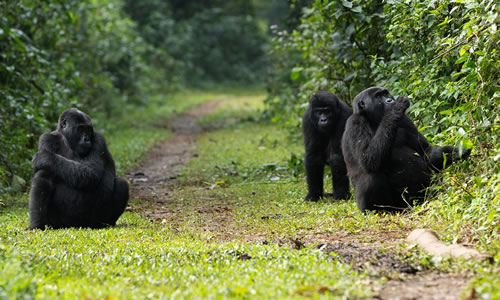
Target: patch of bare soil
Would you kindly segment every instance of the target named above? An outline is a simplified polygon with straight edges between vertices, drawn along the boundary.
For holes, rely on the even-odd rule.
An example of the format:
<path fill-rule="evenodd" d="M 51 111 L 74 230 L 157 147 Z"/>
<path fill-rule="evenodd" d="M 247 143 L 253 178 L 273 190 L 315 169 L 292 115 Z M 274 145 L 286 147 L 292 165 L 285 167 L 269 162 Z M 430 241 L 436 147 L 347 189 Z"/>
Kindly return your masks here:
<path fill-rule="evenodd" d="M 214 100 L 203 104 L 186 113 L 180 114 L 166 125 L 175 134 L 173 138 L 163 141 L 158 142 L 146 156 L 142 164 L 126 176 L 130 183 L 130 189 L 131 199 L 141 198 L 141 202 L 134 205 L 132 209 L 137 209 L 143 211 L 154 220 L 162 220 L 170 215 L 175 214 L 175 208 L 166 208 L 167 201 L 173 204 L 175 199 L 170 199 L 169 194 L 173 189 L 180 171 L 186 162 L 192 158 L 197 156 L 195 145 L 196 138 L 201 134 L 202 129 L 197 122 L 199 118 L 211 112 L 224 100 Z"/>
<path fill-rule="evenodd" d="M 415 299 L 450 300 L 459 299 L 467 281 L 466 277 L 459 275 L 452 275 L 433 272 L 429 272 L 398 280 L 390 280 L 382 287 L 375 298 L 378 299 L 393 299 L 410 300 Z"/>
<path fill-rule="evenodd" d="M 329 252 L 334 258 L 337 258 L 343 262 L 351 265 L 353 269 L 363 271 L 365 270 L 377 276 L 393 276 L 395 273 L 400 274 L 416 274 L 418 270 L 409 263 L 404 261 L 401 257 L 392 252 L 388 252 L 384 250 L 376 248 L 372 246 L 361 245 L 355 242 L 351 243 L 336 242 L 338 243 L 320 245 L 319 247 L 321 250 Z"/>
<path fill-rule="evenodd" d="M 314 244 L 320 249 L 330 254 L 332 259 L 337 259 L 352 266 L 354 270 L 367 272 L 375 279 L 384 277 L 389 280 L 382 286 L 374 286 L 376 299 L 459 299 L 468 279 L 459 275 L 442 274 L 437 272 L 418 272 L 417 268 L 406 261 L 403 256 L 397 254 L 396 245 L 406 238 L 407 231 L 366 232 L 362 235 L 339 232 L 335 233 L 307 232 L 299 233 L 303 238 L 297 239 L 274 240 L 268 236 L 256 233 L 250 234 L 233 222 L 232 213 L 233 207 L 243 204 L 234 199 L 229 202 L 215 198 L 208 194 L 193 194 L 191 199 L 177 199 L 171 196 L 176 187 L 177 178 L 184 164 L 192 158 L 197 156 L 195 145 L 196 139 L 203 131 L 197 123 L 198 118 L 212 112 L 224 99 L 208 102 L 197 107 L 188 113 L 180 114 L 166 126 L 176 134 L 173 138 L 157 143 L 147 155 L 142 164 L 132 172 L 126 175 L 130 183 L 131 199 L 141 198 L 141 201 L 132 205 L 131 209 L 140 211 L 156 222 L 163 222 L 174 228 L 183 222 L 183 216 L 188 212 L 203 214 L 202 223 L 197 225 L 201 231 L 212 233 L 215 238 L 222 241 L 238 238 L 250 242 L 265 243 L 275 243 L 289 246 L 295 250 Z M 261 218 L 280 218 L 280 214 Z"/>

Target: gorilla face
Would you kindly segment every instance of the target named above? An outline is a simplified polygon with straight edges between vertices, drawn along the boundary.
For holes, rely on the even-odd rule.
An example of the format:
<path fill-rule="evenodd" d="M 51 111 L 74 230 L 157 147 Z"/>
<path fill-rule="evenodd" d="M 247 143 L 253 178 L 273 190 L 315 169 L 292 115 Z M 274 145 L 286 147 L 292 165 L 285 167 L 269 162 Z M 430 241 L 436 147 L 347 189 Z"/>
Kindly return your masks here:
<path fill-rule="evenodd" d="M 315 127 L 320 131 L 326 133 L 331 126 L 332 122 L 331 122 L 333 115 L 332 110 L 328 107 L 314 107 L 312 110 L 312 115 L 314 124 L 316 125 Z"/>
<path fill-rule="evenodd" d="M 336 109 L 335 104 L 339 102 L 335 95 L 325 92 L 318 92 L 311 98 L 309 102 L 311 107 L 311 117 L 313 125 L 317 130 L 323 133 L 327 133 L 334 127 L 335 109 Z"/>
<path fill-rule="evenodd" d="M 89 117 L 84 113 L 76 109 L 69 109 L 62 113 L 59 119 L 57 131 L 61 132 L 66 139 L 71 149 L 81 157 L 87 156 L 92 147 L 94 136 L 93 126 Z"/>
<path fill-rule="evenodd" d="M 354 113 L 359 113 L 363 115 L 373 124 L 379 124 L 386 110 L 390 109 L 394 105 L 395 101 L 393 96 L 389 92 L 387 89 L 379 87 L 372 87 L 363 91 L 355 97 L 353 101 Z"/>

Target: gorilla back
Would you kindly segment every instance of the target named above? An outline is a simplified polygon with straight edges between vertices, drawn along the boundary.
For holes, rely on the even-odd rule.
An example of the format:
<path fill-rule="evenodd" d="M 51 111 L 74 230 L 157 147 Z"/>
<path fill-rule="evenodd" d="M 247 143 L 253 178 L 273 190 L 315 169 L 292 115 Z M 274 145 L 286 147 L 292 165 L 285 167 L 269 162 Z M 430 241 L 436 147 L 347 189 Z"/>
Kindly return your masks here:
<path fill-rule="evenodd" d="M 86 227 L 97 228 L 115 225 L 116 221 L 123 212 L 128 202 L 128 185 L 126 181 L 116 177 L 114 162 L 107 148 L 105 138 L 100 134 L 93 131 L 93 127 L 89 117 L 81 111 L 74 109 L 69 109 L 61 114 L 56 131 L 44 134 L 39 138 L 38 151 L 33 160 L 33 169 L 35 173 L 30 194 L 30 229 L 38 228 L 42 229 L 48 226 L 55 228 L 68 227 Z"/>
<path fill-rule="evenodd" d="M 426 138 L 419 133 L 414 123 L 405 113 L 410 101 L 404 97 L 399 97 L 396 101 L 386 88 L 373 87 L 365 90 L 358 94 L 353 101 L 354 114 L 348 119 L 342 139 L 342 147 L 349 176 L 354 187 L 358 207 L 361 211 L 370 210 L 376 210 L 395 211 L 404 209 L 412 205 L 412 201 L 423 199 L 426 189 L 430 184 L 432 171 L 438 171 L 456 161 L 468 157 L 470 150 L 466 150 L 463 154 L 459 156 L 459 149 L 452 146 L 430 146 Z"/>

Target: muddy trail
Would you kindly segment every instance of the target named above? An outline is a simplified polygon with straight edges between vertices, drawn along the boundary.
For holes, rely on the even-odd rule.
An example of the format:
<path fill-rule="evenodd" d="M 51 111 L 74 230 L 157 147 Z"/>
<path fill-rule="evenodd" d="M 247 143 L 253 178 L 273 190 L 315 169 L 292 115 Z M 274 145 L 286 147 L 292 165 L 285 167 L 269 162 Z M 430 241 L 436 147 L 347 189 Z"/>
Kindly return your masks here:
<path fill-rule="evenodd" d="M 330 254 L 330 259 L 339 260 L 351 266 L 353 270 L 366 272 L 375 280 L 383 276 L 389 279 L 382 286 L 370 283 L 374 287 L 374 299 L 458 299 L 469 278 L 463 275 L 446 274 L 435 271 L 423 271 L 405 261 L 404 257 L 396 251 L 396 245 L 406 238 L 407 232 L 395 231 L 366 233 L 364 237 L 348 235 L 312 233 L 304 236 L 303 240 L 286 239 L 275 240 L 271 237 L 257 235 L 245 236 L 232 219 L 232 208 L 241 203 L 222 203 L 216 199 L 209 198 L 191 199 L 178 199 L 173 195 L 179 184 L 179 175 L 184 165 L 191 159 L 198 156 L 196 149 L 196 139 L 205 132 L 197 123 L 200 118 L 211 113 L 220 105 L 231 99 L 220 99 L 207 102 L 186 113 L 179 114 L 165 126 L 175 134 L 170 139 L 158 142 L 143 160 L 142 164 L 126 176 L 130 183 L 131 205 L 128 209 L 140 212 L 155 222 L 167 224 L 173 228 L 183 222 L 181 210 L 203 215 L 204 222 L 198 230 L 212 233 L 218 240 L 223 241 L 237 239 L 252 243 L 275 243 L 297 249 L 313 245 Z"/>

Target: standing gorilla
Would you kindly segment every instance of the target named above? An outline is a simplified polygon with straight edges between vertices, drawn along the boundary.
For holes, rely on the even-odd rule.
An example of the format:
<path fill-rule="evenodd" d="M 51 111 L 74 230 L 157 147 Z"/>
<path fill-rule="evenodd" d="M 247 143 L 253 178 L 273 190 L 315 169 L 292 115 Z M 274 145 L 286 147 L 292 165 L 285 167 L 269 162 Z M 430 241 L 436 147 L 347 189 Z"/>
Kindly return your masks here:
<path fill-rule="evenodd" d="M 453 146 L 435 147 L 430 146 L 426 138 L 419 132 L 411 119 L 404 114 L 410 104 L 408 98 L 400 97 L 395 101 L 387 89 L 379 87 L 371 87 L 361 92 L 353 101 L 354 114 L 348 119 L 342 141 L 342 147 L 349 175 L 354 187 L 358 207 L 361 211 L 372 210 L 399 211 L 410 206 L 413 199 L 418 200 L 424 198 L 425 190 L 430 184 L 431 171 L 439 171 L 457 160 L 467 158 L 470 153 L 470 149 L 459 155 L 459 150 Z"/>
<path fill-rule="evenodd" d="M 334 94 L 327 92 L 318 92 L 311 97 L 309 101 L 309 107 L 305 113 L 302 121 L 305 149 L 305 166 L 308 188 L 308 193 L 304 200 L 317 201 L 323 196 L 323 179 L 325 164 L 330 165 L 333 184 L 333 197 L 336 199 L 346 199 L 350 196 L 349 187 L 349 182 L 340 144 L 346 121 L 352 113 L 352 109 L 347 105 L 339 100 Z"/>
<path fill-rule="evenodd" d="M 61 114 L 56 131 L 44 134 L 39 138 L 38 151 L 32 161 L 34 173 L 30 195 L 30 229 L 44 229 L 46 225 L 54 228 L 73 227 L 85 227 L 98 228 L 115 225 L 118 218 L 123 213 L 128 201 L 128 185 L 126 181 L 116 177 L 114 161 L 107 148 L 105 138 L 100 134 L 94 131 L 90 118 L 84 113 L 76 109 L 69 109 Z"/>

